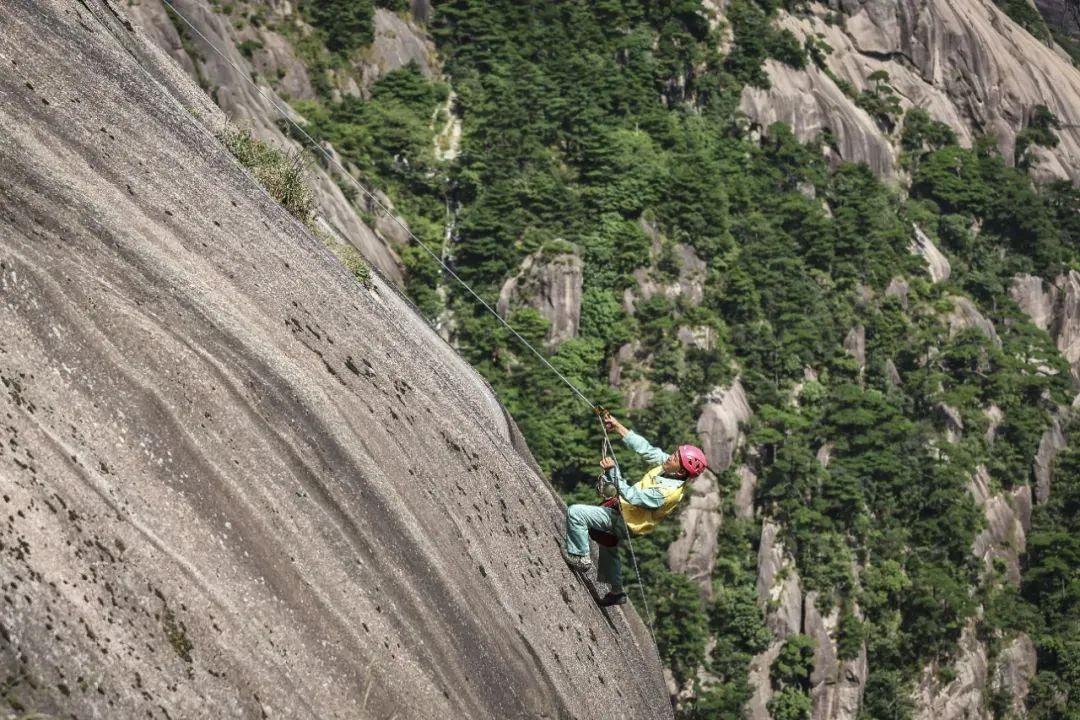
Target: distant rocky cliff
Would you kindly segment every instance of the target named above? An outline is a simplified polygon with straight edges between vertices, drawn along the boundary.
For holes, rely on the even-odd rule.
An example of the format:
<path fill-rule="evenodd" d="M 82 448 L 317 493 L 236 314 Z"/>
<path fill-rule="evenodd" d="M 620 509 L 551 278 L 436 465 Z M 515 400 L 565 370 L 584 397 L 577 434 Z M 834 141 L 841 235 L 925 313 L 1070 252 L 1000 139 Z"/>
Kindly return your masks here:
<path fill-rule="evenodd" d="M 1045 105 L 1061 120 L 1060 145 L 1051 151 L 1039 149 L 1038 175 L 1080 180 L 1080 73 L 1061 50 L 1048 46 L 1017 25 L 991 0 L 911 2 L 904 0 L 870 0 L 864 3 L 841 0 L 833 5 L 811 4 L 812 12 L 804 17 L 784 16 L 779 23 L 801 40 L 822 46 L 823 63 L 801 71 L 772 60 L 766 64 L 771 89 L 745 88 L 741 106 L 752 121 L 764 127 L 779 120 L 790 124 L 801 141 L 816 139 L 824 129 L 830 131 L 835 142 L 833 151 L 844 160 L 867 163 L 878 175 L 894 176 L 898 171 L 899 130 L 886 128 L 855 102 L 855 95 L 876 85 L 873 74 L 884 72 L 901 108 L 919 107 L 954 130 L 962 144 L 969 145 L 978 132 L 994 136 L 1004 157 L 1012 159 L 1017 133 L 1029 123 L 1035 106 Z"/>
<path fill-rule="evenodd" d="M 11 0 L 0 5 L 0 120 L 0 309 L 0 583 L 1 714 L 17 717 L 242 717 L 246 718 L 671 717 L 655 649 L 631 605 L 602 614 L 558 557 L 563 505 L 529 463 L 512 425 L 484 382 L 380 278 L 362 287 L 305 228 L 273 201 L 212 136 L 224 120 L 209 100 L 112 0 Z"/>

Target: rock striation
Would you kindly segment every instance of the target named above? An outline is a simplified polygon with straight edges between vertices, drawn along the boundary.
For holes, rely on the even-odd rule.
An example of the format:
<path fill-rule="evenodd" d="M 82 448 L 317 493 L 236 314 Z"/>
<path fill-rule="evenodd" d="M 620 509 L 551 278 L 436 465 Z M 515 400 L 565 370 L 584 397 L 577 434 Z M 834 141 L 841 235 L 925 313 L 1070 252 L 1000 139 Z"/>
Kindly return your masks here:
<path fill-rule="evenodd" d="M 736 379 L 729 388 L 718 388 L 707 398 L 698 421 L 697 430 L 710 468 L 715 472 L 721 472 L 730 467 L 735 453 L 743 438 L 741 426 L 749 420 L 752 414 L 747 397 L 740 381 Z"/>
<path fill-rule="evenodd" d="M 655 650 L 631 605 L 602 614 L 558 557 L 563 504 L 533 469 L 519 435 L 483 380 L 382 280 L 362 287 L 307 230 L 268 197 L 213 138 L 208 100 L 111 0 L 9 0 L 0 5 L 0 118 L 5 129 L 0 152 L 0 473 L 3 478 L 0 571 L 8 598 L 0 612 L 0 670 L 27 716 L 309 718 L 470 717 L 673 717 Z"/>
<path fill-rule="evenodd" d="M 1038 328 L 1048 331 L 1069 364 L 1071 376 L 1075 386 L 1080 389 L 1080 273 L 1075 269 L 1054 279 L 1053 283 L 1045 283 L 1041 278 L 1025 274 L 1019 274 L 1014 277 L 1010 289 L 1010 295 Z"/>
<path fill-rule="evenodd" d="M 690 482 L 690 501 L 680 514 L 680 536 L 668 547 L 668 565 L 674 571 L 683 574 L 698 583 L 703 597 L 710 600 L 713 595 L 712 578 L 717 542 L 717 531 L 722 520 L 720 512 L 721 496 L 716 477 L 712 472 L 707 471 Z"/>
<path fill-rule="evenodd" d="M 917 106 L 954 129 L 961 144 L 969 145 L 976 133 L 987 132 L 996 138 L 1004 158 L 1012 160 L 1016 137 L 1036 105 L 1045 105 L 1064 122 L 1060 146 L 1045 154 L 1037 169 L 1045 177 L 1080 178 L 1080 133 L 1076 128 L 1080 103 L 1080 73 L 1068 59 L 1022 29 L 990 0 L 929 0 L 834 0 L 828 5 L 812 4 L 806 16 L 781 15 L 778 25 L 792 31 L 800 41 L 822 41 L 832 50 L 823 58 L 828 74 L 813 64 L 801 71 L 770 60 L 765 67 L 773 88 L 767 91 L 745 88 L 740 108 L 762 128 L 779 119 L 792 126 L 799 140 L 814 140 L 827 127 L 835 139 L 833 150 L 844 160 L 867 163 L 879 176 L 895 175 L 898 134 L 877 123 L 856 105 L 852 95 L 876 87 L 871 75 L 884 70 L 903 110 Z M 844 14 L 844 23 L 826 21 L 837 8 Z M 834 78 L 851 87 L 851 95 L 845 94 Z"/>
<path fill-rule="evenodd" d="M 505 281 L 500 291 L 497 307 L 498 312 L 505 318 L 515 308 L 522 305 L 534 308 L 549 321 L 548 340 L 554 344 L 577 336 L 580 322 L 583 276 L 583 262 L 577 251 L 552 253 L 542 249 L 524 258 L 518 273 Z"/>
<path fill-rule="evenodd" d="M 277 121 L 283 110 L 302 123 L 302 119 L 291 110 L 280 95 L 301 99 L 314 97 L 305 65 L 294 55 L 290 43 L 279 34 L 266 28 L 236 27 L 229 18 L 218 14 L 202 0 L 170 0 L 176 9 L 198 29 L 198 34 L 183 26 L 196 57 L 192 57 L 184 48 L 179 35 L 161 0 L 141 0 L 125 8 L 133 25 L 180 63 L 193 79 L 206 88 L 231 123 L 250 128 L 256 137 L 292 151 L 300 151 L 302 147 L 279 130 Z M 310 168 L 311 186 L 315 194 L 325 231 L 353 246 L 386 277 L 399 284 L 403 281 L 403 268 L 391 241 L 376 232 L 362 221 L 331 172 L 315 164 Z M 263 46 L 247 56 L 240 48 L 244 41 L 256 41 Z M 247 80 L 261 76 L 259 89 L 253 88 Z M 271 87 L 266 78 L 274 78 L 276 85 Z M 227 57 L 221 57 L 215 48 L 220 49 Z M 275 10 L 284 14 L 284 6 Z"/>

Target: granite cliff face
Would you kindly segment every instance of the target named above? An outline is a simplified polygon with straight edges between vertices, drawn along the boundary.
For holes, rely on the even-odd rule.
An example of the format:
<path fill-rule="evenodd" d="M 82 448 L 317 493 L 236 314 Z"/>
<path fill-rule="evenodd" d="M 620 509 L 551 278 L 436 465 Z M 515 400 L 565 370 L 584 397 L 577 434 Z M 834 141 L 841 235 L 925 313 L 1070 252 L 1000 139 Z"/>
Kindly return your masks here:
<path fill-rule="evenodd" d="M 189 29 L 180 18 L 171 18 L 161 0 L 138 0 L 123 9 L 131 23 L 182 67 L 210 95 L 232 123 L 251 128 L 256 137 L 289 149 L 300 150 L 300 146 L 282 132 L 278 124 L 282 109 L 299 122 L 303 121 L 288 105 L 285 99 L 312 99 L 316 95 L 305 63 L 297 57 L 291 41 L 265 24 L 237 23 L 200 0 L 172 0 L 176 9 L 196 27 L 198 32 Z M 404 272 L 396 251 L 402 244 L 399 225 L 385 217 L 372 228 L 365 224 L 340 187 L 346 183 L 335 172 L 316 165 L 311 168 L 313 186 L 325 231 L 352 245 L 386 277 L 400 284 Z M 343 79 L 337 92 L 358 95 L 384 74 L 414 61 L 427 74 L 435 74 L 432 44 L 416 27 L 383 8 L 375 13 L 374 40 L 363 65 L 356 70 L 364 85 Z M 297 25 L 295 32 L 303 31 L 290 2 L 264 2 L 270 20 Z M 260 89 L 252 88 L 247 78 L 256 78 Z M 383 206 L 393 207 L 383 195 Z M 218 54 L 216 48 L 225 53 L 227 59 Z"/>
<path fill-rule="evenodd" d="M 516 430 L 482 380 L 380 279 L 361 287 L 310 233 L 267 196 L 210 134 L 224 118 L 112 0 L 11 0 L 0 5 L 1 176 L 0 181 L 0 480 L 4 520 L 0 525 L 0 671 L 6 679 L 4 701 L 18 716 L 327 718 L 450 717 L 671 717 L 655 649 L 631 606 L 601 614 L 558 557 L 562 504 L 530 463 Z"/>
<path fill-rule="evenodd" d="M 813 65 L 801 71 L 770 60 L 765 66 L 773 87 L 767 90 L 747 87 L 742 96 L 742 108 L 753 122 L 764 127 L 778 120 L 790 124 L 800 140 L 812 140 L 828 127 L 835 139 L 835 151 L 841 159 L 867 163 L 879 176 L 897 175 L 898 134 L 882 127 L 836 84 L 833 77 L 850 84 L 856 94 L 875 85 L 870 75 L 884 70 L 902 108 L 919 107 L 954 130 L 962 144 L 969 145 L 976 134 L 985 132 L 995 137 L 1004 157 L 1012 159 L 1017 133 L 1026 126 L 1034 106 L 1045 105 L 1067 126 L 1059 132 L 1061 144 L 1051 152 L 1041 152 L 1037 173 L 1045 177 L 1080 179 L 1080 132 L 1075 127 L 1080 100 L 1080 73 L 1065 56 L 1022 29 L 989 0 L 915 2 L 911 0 L 838 0 L 830 6 L 814 3 L 807 17 L 782 16 L 779 25 L 792 31 L 801 42 L 808 39 L 822 41 L 831 49 L 824 61 L 827 72 Z"/>

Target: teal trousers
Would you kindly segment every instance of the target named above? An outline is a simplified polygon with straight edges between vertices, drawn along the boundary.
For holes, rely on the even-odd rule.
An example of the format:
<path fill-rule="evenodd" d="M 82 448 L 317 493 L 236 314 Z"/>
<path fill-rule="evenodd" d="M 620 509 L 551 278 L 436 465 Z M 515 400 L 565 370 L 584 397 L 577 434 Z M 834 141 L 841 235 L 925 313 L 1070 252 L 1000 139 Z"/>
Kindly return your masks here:
<path fill-rule="evenodd" d="M 589 528 L 596 529 L 623 538 L 627 537 L 625 526 L 619 513 L 612 509 L 594 505 L 576 504 L 569 507 L 567 512 L 565 549 L 569 555 L 588 556 L 590 552 Z M 621 563 L 618 547 L 611 548 L 600 545 L 597 569 L 598 579 L 618 591 L 622 590 L 621 571 Z"/>

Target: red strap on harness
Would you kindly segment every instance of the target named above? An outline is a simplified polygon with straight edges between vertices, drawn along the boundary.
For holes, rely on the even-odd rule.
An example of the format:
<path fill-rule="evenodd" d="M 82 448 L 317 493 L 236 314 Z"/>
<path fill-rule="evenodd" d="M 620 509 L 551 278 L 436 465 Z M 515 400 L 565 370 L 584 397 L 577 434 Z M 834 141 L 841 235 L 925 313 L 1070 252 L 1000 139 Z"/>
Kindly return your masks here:
<path fill-rule="evenodd" d="M 599 544 L 606 547 L 614 547 L 618 545 L 619 540 L 618 536 L 599 530 L 590 528 L 589 533 L 590 537 Z M 617 512 L 619 508 L 619 497 L 613 497 L 605 500 L 601 503 L 601 506 L 616 509 Z"/>

